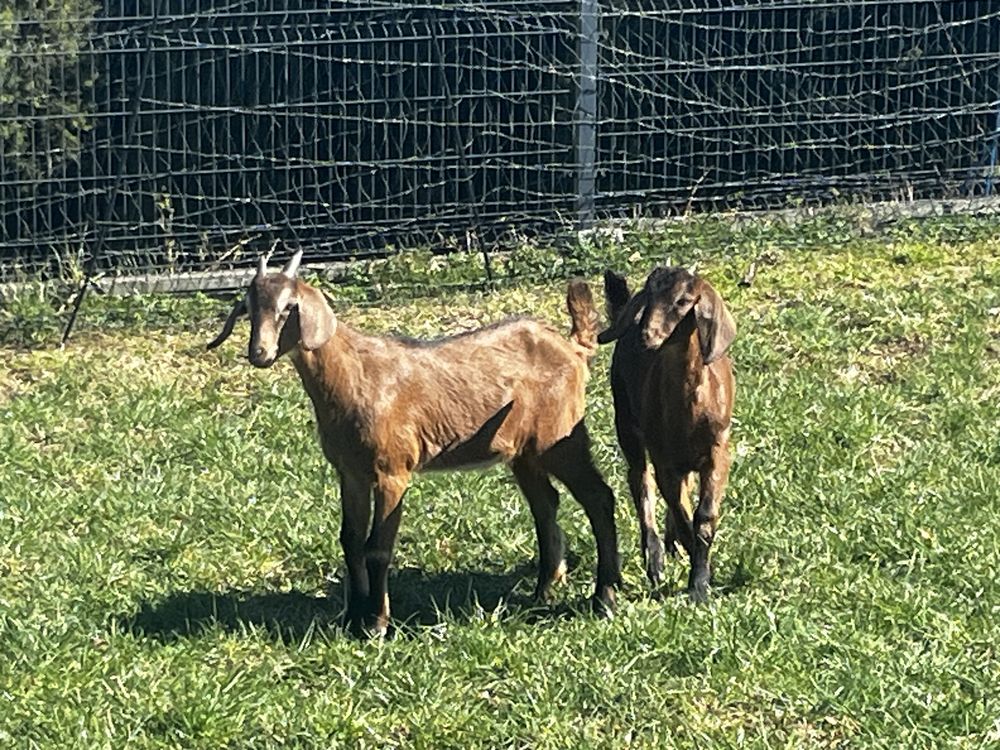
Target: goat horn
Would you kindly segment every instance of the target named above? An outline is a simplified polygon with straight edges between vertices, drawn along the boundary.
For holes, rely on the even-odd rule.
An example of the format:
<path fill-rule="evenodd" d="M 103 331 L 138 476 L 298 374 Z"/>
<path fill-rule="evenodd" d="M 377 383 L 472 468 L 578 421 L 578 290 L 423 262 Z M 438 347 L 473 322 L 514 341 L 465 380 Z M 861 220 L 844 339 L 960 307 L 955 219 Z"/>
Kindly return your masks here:
<path fill-rule="evenodd" d="M 616 340 L 622 336 L 629 325 L 633 323 L 635 317 L 639 311 L 646 303 L 646 296 L 645 292 L 640 292 L 631 299 L 620 313 L 617 320 L 613 321 L 611 327 L 599 334 L 597 340 L 599 344 L 605 344 Z"/>
<path fill-rule="evenodd" d="M 260 255 L 257 271 L 257 276 L 262 277 L 266 275 L 267 271 L 267 255 Z"/>
<path fill-rule="evenodd" d="M 291 258 L 281 272 L 288 278 L 294 278 L 298 270 L 303 254 L 303 250 L 299 249 Z"/>

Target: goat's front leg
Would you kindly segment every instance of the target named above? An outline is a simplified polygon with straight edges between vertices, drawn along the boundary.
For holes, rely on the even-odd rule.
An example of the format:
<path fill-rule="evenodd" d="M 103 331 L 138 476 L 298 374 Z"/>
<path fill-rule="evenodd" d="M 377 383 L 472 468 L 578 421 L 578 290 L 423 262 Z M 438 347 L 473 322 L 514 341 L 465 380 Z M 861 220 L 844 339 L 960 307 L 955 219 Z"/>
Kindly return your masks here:
<path fill-rule="evenodd" d="M 691 557 L 691 569 L 688 588 L 690 597 L 696 601 L 703 601 L 707 596 L 711 578 L 710 551 L 718 525 L 722 499 L 729 473 L 731 460 L 727 443 L 715 445 L 712 450 L 711 459 L 700 471 L 700 484 L 699 503 L 694 515 L 693 529 L 694 533 Z"/>
<path fill-rule="evenodd" d="M 693 539 L 692 516 L 691 507 L 689 502 L 690 490 L 693 475 L 689 474 L 681 478 L 680 493 L 680 513 L 675 512 L 668 506 L 664 519 L 664 543 L 667 550 L 676 559 L 678 542 L 686 551 L 690 549 L 689 539 Z M 679 531 L 680 528 L 684 528 L 686 533 Z"/>
<path fill-rule="evenodd" d="M 616 424 L 619 443 L 628 466 L 628 485 L 636 511 L 640 529 L 640 540 L 647 577 L 653 586 L 658 586 L 662 579 L 665 551 L 676 555 L 673 538 L 669 537 L 662 541 L 656 530 L 655 509 L 655 496 L 653 490 L 653 478 L 646 459 L 644 446 L 638 436 L 630 425 L 623 425 L 616 418 Z M 664 541 L 667 545 L 665 550 Z"/>
<path fill-rule="evenodd" d="M 640 529 L 640 541 L 647 577 L 653 586 L 658 586 L 662 578 L 664 564 L 665 540 L 667 544 L 666 551 L 676 556 L 676 551 L 672 537 L 662 541 L 657 533 L 655 515 L 655 499 L 653 479 L 647 462 L 645 445 L 633 417 L 627 394 L 623 386 L 615 386 L 613 377 L 613 395 L 615 410 L 615 426 L 619 444 L 628 467 L 628 484 L 635 508 Z"/>
<path fill-rule="evenodd" d="M 693 532 L 691 515 L 685 502 L 685 476 L 661 465 L 657 465 L 655 473 L 657 484 L 666 503 L 667 507 L 665 518 L 665 537 L 672 547 L 675 541 L 679 541 L 690 557 L 693 549 Z"/>
<path fill-rule="evenodd" d="M 370 583 L 370 611 L 365 626 L 368 634 L 379 637 L 387 634 L 390 615 L 388 588 L 388 572 L 401 520 L 402 498 L 409 484 L 409 473 L 379 475 L 374 486 L 374 512 L 371 532 L 366 543 L 366 558 L 368 578 Z"/>
<path fill-rule="evenodd" d="M 365 547 L 370 511 L 370 483 L 343 475 L 340 482 L 342 515 L 340 539 L 344 554 L 348 578 L 348 592 L 345 625 L 351 632 L 359 634 L 363 628 L 365 615 L 371 609 L 369 575 L 366 565 Z"/>
<path fill-rule="evenodd" d="M 549 601 L 552 584 L 565 577 L 566 567 L 564 556 L 564 538 L 556 520 L 559 498 L 557 490 L 551 484 L 546 473 L 536 464 L 525 459 L 519 459 L 511 463 L 511 469 L 522 492 L 528 501 L 535 523 L 539 554 L 539 566 L 535 597 L 538 601 L 545 602 Z"/>

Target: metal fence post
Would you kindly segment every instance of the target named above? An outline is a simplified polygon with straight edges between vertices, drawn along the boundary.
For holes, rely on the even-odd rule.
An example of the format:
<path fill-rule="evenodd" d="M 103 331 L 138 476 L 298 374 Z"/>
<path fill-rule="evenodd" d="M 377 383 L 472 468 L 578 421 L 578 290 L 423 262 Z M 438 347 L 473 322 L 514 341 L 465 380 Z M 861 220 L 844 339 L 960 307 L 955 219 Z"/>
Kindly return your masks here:
<path fill-rule="evenodd" d="M 579 229 L 587 229 L 594 223 L 596 179 L 596 139 L 598 98 L 597 93 L 598 61 L 598 38 L 600 31 L 600 9 L 599 0 L 580 0 L 577 51 L 579 65 L 577 77 L 577 96 L 574 116 L 576 157 L 577 220 Z"/>
<path fill-rule="evenodd" d="M 71 334 L 84 299 L 92 281 L 104 252 L 110 224 L 113 217 L 115 202 L 122 189 L 125 177 L 124 167 L 115 178 L 107 197 L 107 207 L 100 225 L 92 253 L 84 266 L 84 275 L 74 300 L 70 315 L 63 332 L 60 345 L 65 346 Z M 161 5 L 167 0 L 155 0 L 152 7 L 152 16 L 149 24 L 144 27 L 145 43 L 139 76 L 133 91 L 129 107 L 129 118 L 124 145 L 129 146 L 135 143 L 142 101 L 153 55 L 152 51 L 151 30 L 155 30 L 159 22 Z M 138 169 L 142 169 L 140 158 Z"/>

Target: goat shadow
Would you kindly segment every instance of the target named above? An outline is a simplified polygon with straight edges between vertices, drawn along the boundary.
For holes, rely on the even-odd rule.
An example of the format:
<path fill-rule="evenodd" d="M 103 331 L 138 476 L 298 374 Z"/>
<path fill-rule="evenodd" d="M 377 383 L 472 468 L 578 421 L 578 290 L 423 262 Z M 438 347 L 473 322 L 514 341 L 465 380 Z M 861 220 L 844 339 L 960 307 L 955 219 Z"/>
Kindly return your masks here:
<path fill-rule="evenodd" d="M 329 596 L 317 596 L 294 590 L 281 592 L 258 592 L 243 590 L 220 592 L 191 591 L 174 593 L 159 601 L 142 603 L 138 611 L 117 617 L 116 622 L 126 631 L 166 641 L 198 635 L 214 628 L 237 633 L 259 627 L 280 640 L 299 640 L 315 630 L 333 633 L 342 632 L 341 621 L 345 603 L 341 586 L 335 585 Z M 531 588 L 522 584 L 529 578 L 534 582 L 534 566 L 525 564 L 505 573 L 461 571 L 429 574 L 417 568 L 402 569 L 391 576 L 392 614 L 394 625 L 405 633 L 408 625 L 433 626 L 447 619 L 468 623 L 488 612 L 500 611 L 502 619 L 520 615 L 529 621 L 567 619 L 587 611 L 586 601 L 539 605 L 520 590 Z"/>

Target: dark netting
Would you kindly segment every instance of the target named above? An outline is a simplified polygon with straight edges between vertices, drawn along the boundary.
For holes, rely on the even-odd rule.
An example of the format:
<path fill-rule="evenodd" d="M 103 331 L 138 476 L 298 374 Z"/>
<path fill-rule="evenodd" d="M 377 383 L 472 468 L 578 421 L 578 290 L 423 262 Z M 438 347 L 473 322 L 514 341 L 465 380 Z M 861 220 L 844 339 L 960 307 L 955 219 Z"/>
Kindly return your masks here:
<path fill-rule="evenodd" d="M 765 208 L 842 200 L 935 199 L 992 192 L 1000 108 L 1000 6 L 990 0 L 947 2 L 784 2 L 703 0 L 600 2 L 315 2 L 311 0 L 68 0 L 58 8 L 0 19 L 0 50 L 7 71 L 0 84 L 0 282 L 25 274 L 62 275 L 81 269 L 146 274 L 243 266 L 276 237 L 304 245 L 311 261 L 387 254 L 404 247 L 487 248 L 525 234 L 548 233 L 594 218 L 726 207 Z"/>

